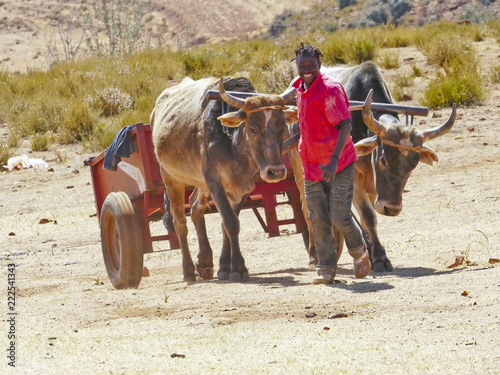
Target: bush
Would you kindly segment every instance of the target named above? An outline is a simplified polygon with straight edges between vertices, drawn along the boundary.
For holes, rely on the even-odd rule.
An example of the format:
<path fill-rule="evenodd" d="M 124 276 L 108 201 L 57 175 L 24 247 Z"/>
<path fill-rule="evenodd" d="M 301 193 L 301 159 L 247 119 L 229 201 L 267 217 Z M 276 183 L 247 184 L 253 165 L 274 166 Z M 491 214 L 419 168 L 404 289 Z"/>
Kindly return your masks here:
<path fill-rule="evenodd" d="M 400 55 L 398 51 L 397 51 L 391 50 L 393 51 L 386 51 L 378 57 L 378 65 L 383 68 L 386 69 L 395 69 L 399 67 L 399 59 Z"/>
<path fill-rule="evenodd" d="M 430 108 L 439 108 L 448 107 L 455 103 L 458 105 L 471 105 L 480 102 L 484 97 L 484 90 L 481 83 L 481 78 L 477 71 L 467 69 L 450 75 L 441 73 L 438 74 L 435 79 L 430 82 L 426 89 L 422 103 Z"/>
<path fill-rule="evenodd" d="M 107 55 L 128 54 L 147 47 L 147 43 L 150 39 L 151 29 L 142 27 L 144 16 L 151 11 L 151 1 L 145 0 L 109 1 L 88 0 L 82 2 L 82 6 L 80 10 L 80 20 L 83 28 L 84 40 L 90 52 L 95 56 Z"/>
<path fill-rule="evenodd" d="M 415 65 L 413 63 L 412 68 L 412 73 L 413 77 L 422 77 L 423 75 L 423 73 L 421 69 Z"/>
<path fill-rule="evenodd" d="M 475 60 L 476 53 L 471 41 L 468 39 L 459 35 L 453 35 L 447 34 L 440 37 L 435 37 L 422 48 L 422 52 L 427 58 L 427 62 L 430 64 L 438 64 L 443 67 L 447 62 L 454 61 L 463 62 L 463 64 L 468 65 L 471 60 Z"/>
<path fill-rule="evenodd" d="M 271 68 L 262 70 L 256 70 L 250 75 L 250 79 L 254 84 L 257 90 L 257 91 L 265 93 L 281 93 L 285 91 L 296 75 L 296 73 L 291 63 L 284 62 Z"/>
<path fill-rule="evenodd" d="M 379 48 L 374 39 L 373 34 L 374 29 L 365 29 L 363 30 L 352 30 L 340 32 L 336 32 L 332 34 L 326 35 L 325 40 L 321 48 L 325 57 L 325 64 L 334 64 L 338 63 L 343 64 L 354 63 L 358 64 L 370 60 L 374 60 Z"/>
<path fill-rule="evenodd" d="M 87 98 L 87 101 L 90 107 L 100 112 L 101 115 L 107 117 L 118 114 L 123 111 L 127 109 L 132 109 L 134 104 L 132 97 L 128 94 L 123 92 L 118 88 L 109 88 L 101 90 L 95 93 L 95 95 Z"/>
<path fill-rule="evenodd" d="M 119 130 L 125 126 L 120 124 L 117 118 L 106 118 L 96 123 L 93 129 L 93 137 L 84 140 L 83 144 L 85 148 L 91 151 L 100 151 L 104 150 L 110 146 Z"/>
<path fill-rule="evenodd" d="M 353 39 L 343 52 L 347 62 L 354 62 L 358 64 L 370 60 L 374 60 L 378 47 L 371 38 L 360 37 L 362 38 Z"/>
<path fill-rule="evenodd" d="M 500 65 L 496 65 L 491 68 L 490 77 L 490 79 L 492 83 L 500 83 Z"/>
<path fill-rule="evenodd" d="M 414 76 L 412 75 L 397 75 L 395 79 L 395 85 L 398 87 L 409 87 L 413 85 L 414 81 Z"/>
<path fill-rule="evenodd" d="M 7 165 L 8 159 L 12 157 L 13 155 L 14 150 L 7 145 L 2 142 L 0 142 L 0 172 L 7 170 L 3 167 Z"/>
<path fill-rule="evenodd" d="M 59 133 L 59 142 L 63 144 L 67 144 L 85 140 L 90 138 L 93 133 L 95 124 L 96 125 L 98 116 L 92 112 L 86 103 L 74 100 L 70 105 L 62 121 L 62 127 Z"/>
<path fill-rule="evenodd" d="M 31 150 L 34 151 L 47 151 L 49 146 L 52 142 L 51 137 L 47 135 L 49 134 L 44 133 L 46 134 L 37 134 L 32 137 L 31 142 Z"/>

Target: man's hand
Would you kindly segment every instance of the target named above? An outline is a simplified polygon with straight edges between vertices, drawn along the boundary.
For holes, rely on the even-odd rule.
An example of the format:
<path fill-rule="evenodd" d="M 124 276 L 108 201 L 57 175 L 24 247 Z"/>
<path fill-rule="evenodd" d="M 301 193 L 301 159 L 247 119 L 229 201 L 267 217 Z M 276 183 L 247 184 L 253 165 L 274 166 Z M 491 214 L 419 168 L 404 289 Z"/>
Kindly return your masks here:
<path fill-rule="evenodd" d="M 332 157 L 329 163 L 325 166 L 322 164 L 319 165 L 319 169 L 323 171 L 321 177 L 328 182 L 330 182 L 334 180 L 335 176 L 338 166 L 338 160 L 336 157 Z"/>

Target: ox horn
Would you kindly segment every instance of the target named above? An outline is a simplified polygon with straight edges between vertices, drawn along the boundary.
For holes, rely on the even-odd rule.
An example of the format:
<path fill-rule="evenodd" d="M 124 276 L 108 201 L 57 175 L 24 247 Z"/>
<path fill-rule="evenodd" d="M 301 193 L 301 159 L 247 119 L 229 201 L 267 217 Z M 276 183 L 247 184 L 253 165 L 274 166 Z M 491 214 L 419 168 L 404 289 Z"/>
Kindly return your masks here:
<path fill-rule="evenodd" d="M 296 89 L 293 87 L 289 89 L 279 96 L 284 100 L 285 105 L 286 104 L 292 100 L 296 95 Z"/>
<path fill-rule="evenodd" d="M 446 122 L 440 126 L 426 130 L 422 132 L 424 137 L 424 142 L 426 142 L 433 139 L 445 134 L 446 133 L 451 129 L 454 124 L 456 117 L 456 106 L 454 102 L 452 109 L 452 112 L 450 116 Z"/>
<path fill-rule="evenodd" d="M 234 108 L 242 109 L 245 104 L 245 100 L 231 95 L 230 94 L 225 92 L 223 85 L 223 78 L 221 78 L 219 85 L 219 90 L 221 98 L 227 103 L 231 106 L 236 107 Z"/>
<path fill-rule="evenodd" d="M 371 102 L 373 94 L 373 89 L 371 89 L 367 96 L 367 97 L 363 106 L 362 115 L 364 121 L 367 126 L 373 133 L 382 138 L 386 134 L 387 130 L 385 126 L 375 119 L 371 110 Z"/>

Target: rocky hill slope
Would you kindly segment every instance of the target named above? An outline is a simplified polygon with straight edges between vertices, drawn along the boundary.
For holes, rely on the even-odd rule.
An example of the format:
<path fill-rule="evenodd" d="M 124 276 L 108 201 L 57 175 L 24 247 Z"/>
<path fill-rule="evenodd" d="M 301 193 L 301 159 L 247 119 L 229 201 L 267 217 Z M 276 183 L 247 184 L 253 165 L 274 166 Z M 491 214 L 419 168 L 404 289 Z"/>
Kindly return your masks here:
<path fill-rule="evenodd" d="M 267 34 L 272 25 L 283 23 L 283 27 L 292 29 L 296 32 L 306 32 L 313 27 L 323 27 L 320 23 L 331 23 L 324 28 L 355 26 L 370 18 L 385 17 L 373 13 L 390 8 L 389 13 L 399 15 L 405 7 L 404 13 L 397 21 L 416 25 L 441 19 L 457 21 L 467 18 L 475 21 L 499 14 L 500 0 L 447 0 L 429 0 L 411 1 L 401 0 L 390 2 L 382 0 L 298 0 L 291 2 L 287 0 L 164 0 L 151 0 L 144 9 L 144 26 L 141 30 L 142 42 L 153 47 L 181 48 L 237 37 L 251 38 Z M 82 30 L 82 18 L 79 11 L 82 0 L 48 0 L 43 2 L 35 0 L 0 0 L 0 69 L 23 72 L 28 68 L 45 69 L 52 63 L 68 56 L 83 53 L 86 44 L 81 40 Z M 350 5 L 339 10 L 339 4 Z M 110 7 L 116 1 L 107 1 Z M 147 5 L 148 1 L 135 1 Z M 290 17 L 294 22 L 285 23 Z M 91 4 L 96 1 L 86 1 Z"/>

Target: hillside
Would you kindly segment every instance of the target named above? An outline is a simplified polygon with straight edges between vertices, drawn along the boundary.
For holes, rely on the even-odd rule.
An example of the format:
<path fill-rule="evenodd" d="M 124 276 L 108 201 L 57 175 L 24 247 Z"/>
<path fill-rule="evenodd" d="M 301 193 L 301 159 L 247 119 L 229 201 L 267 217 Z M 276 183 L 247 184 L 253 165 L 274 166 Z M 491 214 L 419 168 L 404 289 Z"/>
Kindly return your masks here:
<path fill-rule="evenodd" d="M 340 10 L 338 0 L 297 0 L 293 2 L 285 0 L 219 0 L 215 1 L 187 0 L 178 1 L 170 0 L 163 1 L 151 0 L 151 10 L 145 9 L 144 24 L 141 30 L 142 42 L 153 47 L 181 48 L 238 37 L 252 38 L 268 34 L 272 26 L 292 32 L 303 33 L 316 29 L 323 30 L 355 26 L 367 19 L 380 17 L 369 12 L 380 12 L 379 3 L 387 7 L 383 0 L 358 0 L 342 1 L 343 4 L 353 4 Z M 74 51 L 69 53 L 79 56 L 84 53 L 85 45 L 81 40 L 82 26 L 78 10 L 82 0 L 50 0 L 46 1 L 26 0 L 0 0 L 0 69 L 23 72 L 28 68 L 45 69 L 52 63 L 65 57 L 62 40 Z M 417 25 L 441 19 L 459 21 L 465 18 L 479 18 L 498 14 L 500 2 L 493 0 L 470 1 L 462 0 L 423 0 L 411 2 L 412 8 L 399 18 L 397 22 Z M 394 15 L 399 5 L 411 3 L 401 0 L 391 2 Z"/>

